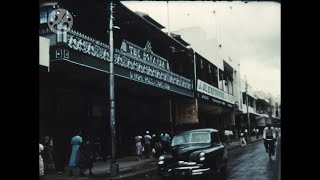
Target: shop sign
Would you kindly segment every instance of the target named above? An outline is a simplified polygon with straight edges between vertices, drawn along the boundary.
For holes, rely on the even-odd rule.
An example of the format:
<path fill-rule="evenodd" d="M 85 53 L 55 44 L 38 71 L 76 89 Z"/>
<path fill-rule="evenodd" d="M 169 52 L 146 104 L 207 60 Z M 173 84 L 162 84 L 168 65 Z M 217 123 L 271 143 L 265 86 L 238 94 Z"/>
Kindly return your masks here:
<path fill-rule="evenodd" d="M 161 70 L 143 63 L 127 57 L 123 55 L 116 53 L 114 55 L 114 64 L 125 68 L 131 70 L 144 74 L 169 83 L 182 87 L 187 89 L 192 90 L 192 84 L 191 80 L 183 78 L 173 73 Z"/>
<path fill-rule="evenodd" d="M 162 81 L 157 80 L 153 78 L 149 77 L 139 73 L 137 73 L 130 71 L 130 75 L 129 78 L 133 80 L 148 84 L 154 86 L 162 88 L 168 90 L 170 90 L 170 86 L 169 84 Z"/>
<path fill-rule="evenodd" d="M 151 49 L 151 45 L 150 41 L 148 41 L 144 49 L 128 41 L 124 40 L 123 39 L 120 49 L 122 54 L 123 54 L 130 58 L 134 59 L 138 59 L 152 64 L 164 69 L 169 70 L 169 62 L 165 59 L 153 53 Z"/>
<path fill-rule="evenodd" d="M 119 49 L 114 49 L 114 65 L 122 67 L 130 71 L 130 79 L 145 83 L 166 89 L 170 89 L 169 83 L 189 90 L 193 90 L 193 85 L 192 80 L 186 78 L 182 76 L 178 75 L 174 73 L 169 70 L 169 61 L 153 53 L 151 49 L 151 43 L 148 41 L 144 49 L 126 40 L 123 40 Z M 109 61 L 109 46 L 101 42 L 82 34 L 72 30 L 67 34 L 66 42 L 69 48 L 82 52 L 105 61 Z"/>
<path fill-rule="evenodd" d="M 69 47 L 73 49 L 90 55 L 106 61 L 109 60 L 109 47 L 106 45 L 97 41 L 92 41 L 86 40 L 74 35 L 68 35 L 67 38 L 67 43 Z"/>
<path fill-rule="evenodd" d="M 205 94 L 210 96 L 224 101 L 233 104 L 235 104 L 235 97 L 213 86 L 198 79 L 197 82 L 197 91 L 198 91 Z"/>

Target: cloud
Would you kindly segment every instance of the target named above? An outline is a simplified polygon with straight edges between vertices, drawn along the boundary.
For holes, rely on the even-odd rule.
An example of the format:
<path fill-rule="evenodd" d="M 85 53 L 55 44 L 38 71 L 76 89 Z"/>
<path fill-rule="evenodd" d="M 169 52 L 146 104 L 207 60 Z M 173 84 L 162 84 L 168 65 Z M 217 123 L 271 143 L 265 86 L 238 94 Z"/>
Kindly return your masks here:
<path fill-rule="evenodd" d="M 256 59 L 246 59 L 245 61 L 241 61 L 243 62 L 240 67 L 240 72 L 242 79 L 246 75 L 247 80 L 249 84 L 253 85 L 253 88 L 254 86 L 256 90 L 263 90 L 267 92 L 269 92 L 276 96 L 276 95 L 280 94 L 281 87 L 280 86 L 280 79 L 281 81 L 280 74 L 280 70 L 277 68 L 265 68 L 263 63 L 259 63 L 261 62 L 254 60 Z"/>

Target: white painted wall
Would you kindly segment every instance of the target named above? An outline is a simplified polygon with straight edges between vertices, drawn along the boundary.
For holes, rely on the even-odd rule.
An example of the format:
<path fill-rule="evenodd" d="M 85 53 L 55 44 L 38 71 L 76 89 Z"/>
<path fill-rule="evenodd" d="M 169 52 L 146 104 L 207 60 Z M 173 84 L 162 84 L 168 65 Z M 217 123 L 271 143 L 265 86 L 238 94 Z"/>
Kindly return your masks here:
<path fill-rule="evenodd" d="M 183 39 L 190 44 L 193 49 L 199 54 L 205 58 L 219 68 L 219 69 L 224 70 L 223 64 L 223 60 L 220 54 L 219 55 L 219 50 L 218 43 L 216 39 L 208 39 L 206 34 L 204 30 L 199 27 L 189 27 L 191 28 L 187 28 L 176 31 L 174 33 L 180 34 L 182 39 Z"/>

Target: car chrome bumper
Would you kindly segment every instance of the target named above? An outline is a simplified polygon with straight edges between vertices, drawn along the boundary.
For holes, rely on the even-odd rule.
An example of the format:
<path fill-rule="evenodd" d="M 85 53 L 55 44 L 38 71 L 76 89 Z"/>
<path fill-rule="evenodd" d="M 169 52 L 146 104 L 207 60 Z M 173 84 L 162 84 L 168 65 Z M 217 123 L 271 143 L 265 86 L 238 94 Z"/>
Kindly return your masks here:
<path fill-rule="evenodd" d="M 202 175 L 206 174 L 210 172 L 210 168 L 205 168 L 195 165 L 197 166 L 187 166 L 177 167 L 169 169 L 160 169 L 160 175 L 163 176 L 189 176 Z"/>

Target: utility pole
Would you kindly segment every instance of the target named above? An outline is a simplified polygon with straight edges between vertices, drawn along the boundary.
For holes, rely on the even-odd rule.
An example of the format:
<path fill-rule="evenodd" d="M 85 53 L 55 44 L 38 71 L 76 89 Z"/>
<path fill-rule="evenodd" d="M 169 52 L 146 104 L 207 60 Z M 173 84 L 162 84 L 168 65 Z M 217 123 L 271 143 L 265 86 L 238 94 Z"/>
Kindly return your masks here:
<path fill-rule="evenodd" d="M 169 19 L 170 21 L 169 16 L 169 1 L 167 1 L 167 21 L 168 25 L 167 23 L 168 28 L 167 26 L 168 33 L 167 31 L 168 36 L 172 37 L 171 36 L 170 31 L 170 23 Z"/>
<path fill-rule="evenodd" d="M 268 111 L 269 115 L 269 123 L 272 124 L 273 124 L 272 119 L 272 110 L 271 97 L 267 98 L 269 99 L 269 113 Z"/>
<path fill-rule="evenodd" d="M 248 136 L 248 142 L 250 142 L 251 133 L 250 124 L 250 120 L 248 106 L 249 102 L 248 101 L 248 84 L 246 78 L 245 79 L 245 84 L 246 98 L 246 104 L 247 114 L 248 128 L 248 134 L 249 138 Z"/>
<path fill-rule="evenodd" d="M 112 0 L 110 2 L 110 15 L 109 32 L 109 36 L 110 56 L 110 61 L 109 84 L 110 106 L 110 129 L 111 133 L 112 153 L 112 158 L 110 166 L 110 171 L 111 177 L 114 177 L 119 175 L 119 166 L 116 162 L 116 157 L 115 159 L 116 154 L 116 150 L 115 127 L 115 105 L 114 86 L 114 56 L 113 58 L 114 53 L 113 30 L 113 18 L 114 20 L 113 14 L 113 10 L 114 6 Z"/>

